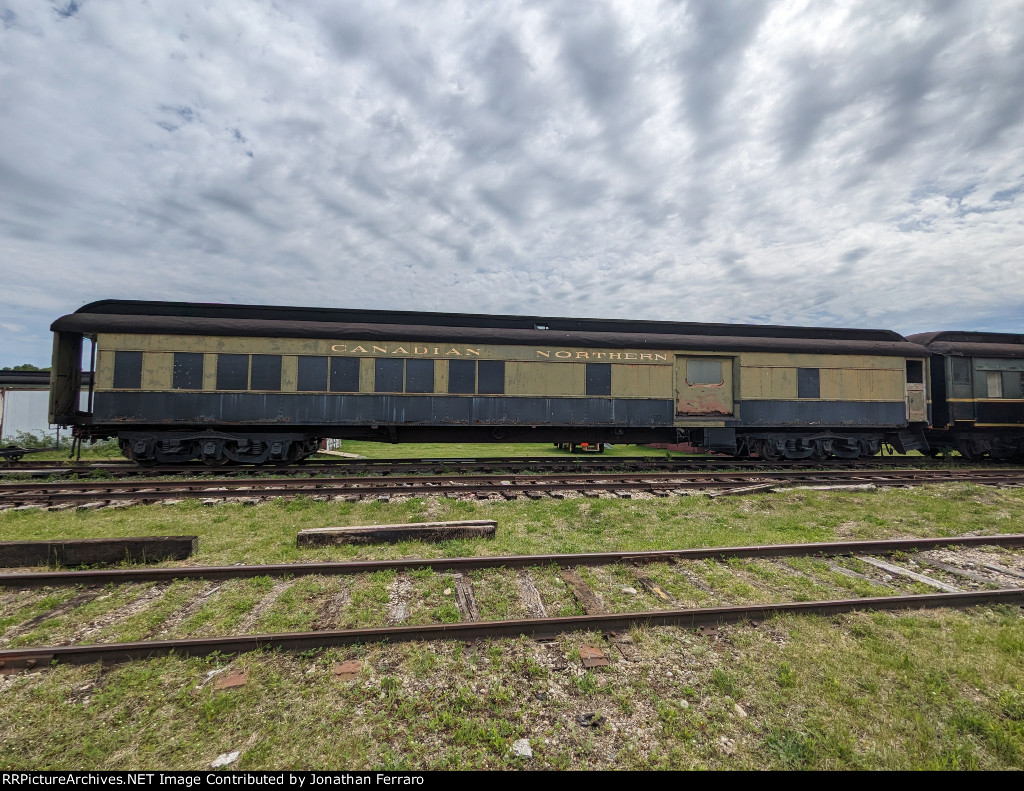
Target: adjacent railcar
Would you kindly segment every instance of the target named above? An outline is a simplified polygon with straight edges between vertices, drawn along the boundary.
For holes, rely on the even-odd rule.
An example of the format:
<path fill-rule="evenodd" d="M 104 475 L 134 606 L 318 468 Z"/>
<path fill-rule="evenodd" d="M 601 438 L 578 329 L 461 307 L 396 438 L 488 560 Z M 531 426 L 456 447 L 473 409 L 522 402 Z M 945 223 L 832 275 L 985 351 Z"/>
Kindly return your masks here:
<path fill-rule="evenodd" d="M 968 459 L 987 457 L 1002 460 L 1024 457 L 1024 336 L 1016 334 L 947 331 L 909 336 L 911 340 L 927 348 L 931 355 L 930 407 L 931 419 L 927 437 L 932 453 L 955 450 Z"/>
<path fill-rule="evenodd" d="M 902 451 L 925 447 L 927 350 L 890 331 L 661 322 L 118 301 L 92 303 L 55 322 L 51 421 L 72 427 L 81 438 L 117 437 L 126 455 L 139 461 L 288 462 L 307 456 L 326 437 L 403 441 L 692 442 L 710 450 L 769 459 L 871 455 L 885 442 Z M 90 366 L 95 373 L 87 410 L 79 411 L 76 396 L 85 339 L 91 340 Z"/>

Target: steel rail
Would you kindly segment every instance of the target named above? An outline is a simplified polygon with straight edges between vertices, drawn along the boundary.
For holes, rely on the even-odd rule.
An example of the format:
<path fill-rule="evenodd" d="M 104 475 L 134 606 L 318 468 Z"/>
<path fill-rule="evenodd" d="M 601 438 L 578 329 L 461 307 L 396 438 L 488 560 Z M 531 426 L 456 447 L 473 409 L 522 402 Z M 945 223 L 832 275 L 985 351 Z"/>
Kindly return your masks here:
<path fill-rule="evenodd" d="M 724 478 L 729 483 L 770 480 L 883 479 L 960 480 L 964 478 L 1004 480 L 1011 479 L 1024 480 L 1024 470 L 997 470 L 973 468 L 958 469 L 874 470 L 768 470 L 753 472 L 666 472 L 646 471 L 611 473 L 565 472 L 546 474 L 498 474 L 476 475 L 392 476 L 381 478 L 366 476 L 352 476 L 310 479 L 297 482 L 290 478 L 263 477 L 255 478 L 206 478 L 192 482 L 165 480 L 131 482 L 91 481 L 0 482 L 0 494 L 8 492 L 22 493 L 60 491 L 102 492 L 143 487 L 155 491 L 165 490 L 221 488 L 231 490 L 247 487 L 307 489 L 349 487 L 401 488 L 410 485 L 465 485 L 492 484 L 500 480 L 505 488 L 531 484 L 552 484 L 579 485 L 588 483 L 633 484 L 658 483 L 716 482 Z"/>
<path fill-rule="evenodd" d="M 724 558 L 765 558 L 811 556 L 832 556 L 920 551 L 943 547 L 999 546 L 1009 548 L 1024 547 L 1024 533 L 1003 535 L 877 540 L 662 550 L 533 555 L 403 559 L 226 566 L 192 566 L 74 571 L 21 572 L 0 574 L 0 587 L 24 587 L 121 584 L 148 582 L 168 582 L 176 579 L 199 580 L 219 580 L 239 578 L 320 575 L 349 575 L 391 570 L 401 572 L 427 568 L 440 572 L 459 572 L 491 568 L 523 568 L 556 564 L 560 566 L 600 566 L 618 562 L 647 563 Z"/>
<path fill-rule="evenodd" d="M 1024 605 L 1024 589 L 1001 589 L 987 592 L 946 593 L 760 605 L 653 611 L 532 619 L 288 633 L 63 646 L 0 650 L 0 670 L 57 663 L 84 664 L 95 662 L 123 662 L 173 654 L 188 656 L 204 656 L 212 654 L 234 654 L 263 649 L 304 651 L 369 642 L 392 642 L 489 639 L 524 635 L 539 638 L 550 638 L 571 631 L 621 631 L 638 625 L 655 626 L 673 626 L 692 629 L 720 624 L 762 620 L 779 615 L 835 615 L 867 610 L 878 611 L 968 607 L 997 604 Z"/>
<path fill-rule="evenodd" d="M 527 481 L 507 476 L 490 476 L 480 481 L 446 478 L 439 480 L 420 479 L 408 482 L 391 479 L 357 479 L 353 481 L 332 481 L 324 478 L 302 483 L 274 480 L 203 481 L 187 484 L 168 482 L 94 485 L 86 488 L 51 486 L 49 491 L 15 488 L 0 490 L 0 503 L 20 505 L 99 501 L 134 501 L 153 502 L 164 499 L 239 499 L 289 497 L 304 495 L 352 496 L 361 497 L 404 495 L 409 496 L 446 496 L 476 494 L 544 493 L 565 490 L 588 491 L 619 491 L 710 490 L 736 488 L 744 485 L 763 484 L 779 486 L 857 484 L 873 484 L 881 486 L 908 486 L 946 482 L 971 482 L 990 485 L 1019 485 L 1024 483 L 1024 473 L 972 472 L 927 475 L 924 471 L 867 475 L 863 471 L 840 476 L 834 473 L 798 473 L 716 474 L 684 473 L 665 475 L 551 477 L 533 476 Z"/>
<path fill-rule="evenodd" d="M 472 470 L 577 470 L 626 469 L 639 470 L 717 469 L 727 470 L 835 468 L 840 469 L 904 468 L 913 469 L 927 469 L 948 466 L 948 462 L 938 462 L 926 457 L 872 457 L 867 459 L 785 460 L 770 462 L 753 459 L 740 460 L 718 457 L 677 457 L 666 459 L 655 457 L 606 457 L 602 459 L 564 459 L 557 457 L 519 458 L 505 459 L 496 457 L 493 461 L 474 459 L 424 460 L 372 459 L 346 459 L 328 462 L 302 463 L 282 467 L 253 465 L 229 466 L 191 464 L 140 466 L 127 462 L 111 462 L 88 465 L 68 465 L 62 462 L 38 462 L 28 466 L 0 466 L 0 477 L 9 474 L 43 477 L 47 475 L 84 475 L 99 474 L 135 478 L 258 474 L 262 472 L 291 477 L 346 471 L 388 475 L 398 472 L 429 473 L 444 469 L 454 474 Z M 977 464 L 982 462 L 956 462 Z"/>

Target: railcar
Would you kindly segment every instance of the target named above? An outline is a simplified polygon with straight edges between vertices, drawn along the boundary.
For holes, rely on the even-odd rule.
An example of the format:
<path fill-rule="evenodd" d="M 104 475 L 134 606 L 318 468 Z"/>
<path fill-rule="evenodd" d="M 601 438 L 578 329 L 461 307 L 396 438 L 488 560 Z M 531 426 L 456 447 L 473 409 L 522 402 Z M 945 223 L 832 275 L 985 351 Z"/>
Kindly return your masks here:
<path fill-rule="evenodd" d="M 55 321 L 50 419 L 84 439 L 117 438 L 126 456 L 142 462 L 285 463 L 307 456 L 327 437 L 389 441 L 506 441 L 572 443 L 689 442 L 712 451 L 769 459 L 872 455 L 886 442 L 901 452 L 925 448 L 927 350 L 891 331 L 767 326 L 226 305 L 108 300 L 88 305 Z M 93 380 L 86 409 L 78 409 L 77 389 L 85 350 Z"/>
<path fill-rule="evenodd" d="M 908 339 L 925 347 L 930 353 L 930 424 L 926 436 L 932 453 L 955 450 L 968 459 L 987 457 L 1001 460 L 1024 457 L 1024 336 L 1017 334 L 947 331 L 914 335 Z"/>

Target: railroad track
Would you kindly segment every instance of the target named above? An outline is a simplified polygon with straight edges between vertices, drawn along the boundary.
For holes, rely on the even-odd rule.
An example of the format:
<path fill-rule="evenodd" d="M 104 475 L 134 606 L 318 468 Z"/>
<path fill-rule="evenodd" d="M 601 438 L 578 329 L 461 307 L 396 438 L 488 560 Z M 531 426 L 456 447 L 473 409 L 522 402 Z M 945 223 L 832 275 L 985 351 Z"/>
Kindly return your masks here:
<path fill-rule="evenodd" d="M 86 504 L 96 507 L 106 504 L 148 504 L 162 501 L 200 498 L 211 502 L 232 500 L 255 501 L 268 498 L 305 496 L 322 499 L 338 498 L 352 500 L 372 498 L 439 496 L 517 499 L 549 496 L 562 497 L 568 494 L 630 496 L 639 493 L 666 496 L 704 491 L 741 493 L 795 486 L 855 486 L 900 487 L 942 482 L 965 481 L 987 485 L 1016 486 L 1024 483 L 1023 470 L 953 469 L 881 470 L 765 470 L 753 472 L 675 472 L 530 474 L 430 476 L 345 477 L 301 479 L 241 478 L 204 479 L 196 481 L 168 480 L 140 481 L 19 481 L 0 483 L 0 508 L 31 507 L 61 507 Z"/>
<path fill-rule="evenodd" d="M 543 457 L 412 459 L 340 459 L 307 461 L 284 467 L 262 466 L 212 466 L 196 464 L 141 466 L 127 461 L 81 463 L 50 461 L 0 467 L 0 477 L 99 476 L 107 478 L 144 477 L 242 476 L 264 474 L 280 477 L 344 474 L 374 475 L 463 473 L 482 472 L 647 471 L 800 469 L 944 468 L 966 462 L 948 460 L 940 461 L 921 456 L 881 456 L 856 460 L 839 459 L 783 461 L 768 463 L 756 459 L 740 460 L 719 456 L 660 457 L 656 456 L 616 457 L 595 456 L 591 457 Z"/>
<path fill-rule="evenodd" d="M 61 662 L 127 661 L 175 653 L 185 655 L 231 654 L 263 648 L 303 651 L 370 641 L 466 640 L 523 635 L 545 638 L 569 631 L 622 632 L 636 625 L 699 627 L 767 618 L 779 614 L 834 614 L 863 610 L 893 610 L 997 604 L 1024 605 L 1024 535 L 993 536 L 587 554 L 313 563 L 254 566 L 157 568 L 75 572 L 35 572 L 0 575 L 0 611 L 7 626 L 0 634 L 0 671 L 9 672 Z M 271 624 L 279 631 L 260 631 Z"/>

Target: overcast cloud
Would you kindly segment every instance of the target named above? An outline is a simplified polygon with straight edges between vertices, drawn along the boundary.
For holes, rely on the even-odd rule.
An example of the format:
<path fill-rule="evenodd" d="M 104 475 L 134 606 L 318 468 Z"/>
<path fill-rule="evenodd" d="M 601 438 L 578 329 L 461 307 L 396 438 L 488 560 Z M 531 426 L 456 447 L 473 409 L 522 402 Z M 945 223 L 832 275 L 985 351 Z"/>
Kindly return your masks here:
<path fill-rule="evenodd" d="M 691 2 L 241 2 L 144 4 L 133 0 L 0 0 L 0 365 L 48 361 L 50 320 L 95 299 L 122 298 L 874 327 L 910 332 L 950 328 L 1022 331 L 1024 239 L 1024 3 L 1007 2 L 777 2 L 746 0 Z"/>

